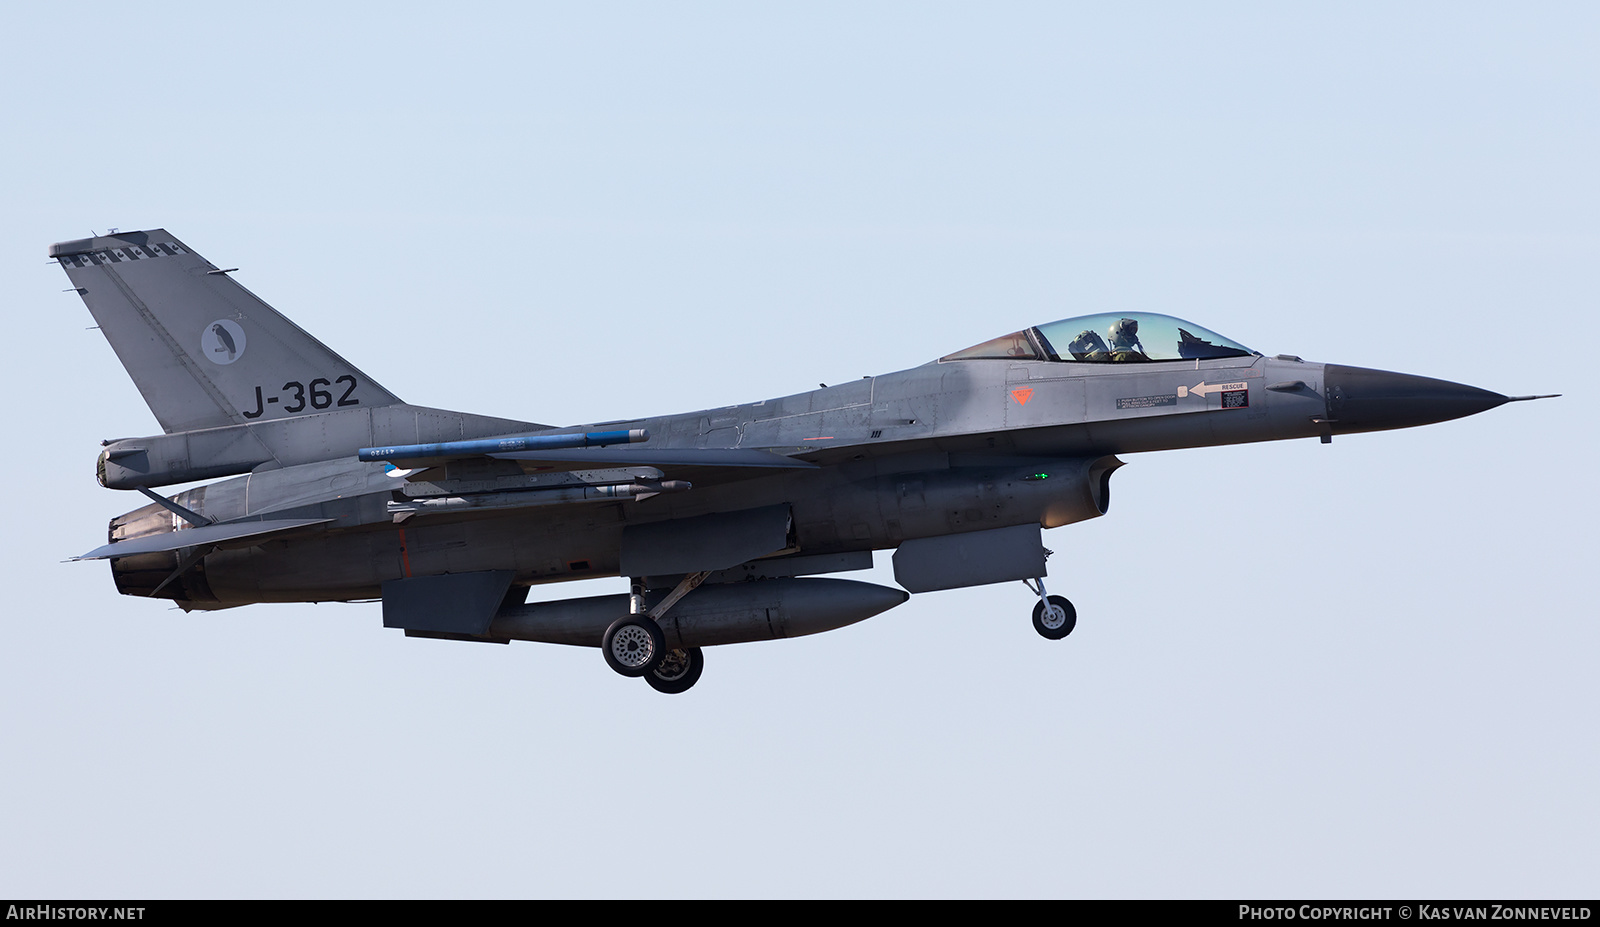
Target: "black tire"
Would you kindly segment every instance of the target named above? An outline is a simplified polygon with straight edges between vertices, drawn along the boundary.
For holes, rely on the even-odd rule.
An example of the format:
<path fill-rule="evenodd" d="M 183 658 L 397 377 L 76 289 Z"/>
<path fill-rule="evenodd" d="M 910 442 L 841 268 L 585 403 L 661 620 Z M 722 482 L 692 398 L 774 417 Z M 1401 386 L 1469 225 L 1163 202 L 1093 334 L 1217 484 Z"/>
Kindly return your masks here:
<path fill-rule="evenodd" d="M 644 674 L 644 678 L 651 687 L 662 693 L 675 694 L 683 692 L 694 686 L 703 672 L 704 660 L 702 649 L 697 647 L 667 651 L 651 671 Z"/>
<path fill-rule="evenodd" d="M 1076 624 L 1076 609 L 1066 597 L 1052 595 L 1047 597 L 1054 614 L 1047 616 L 1044 601 L 1037 602 L 1033 611 L 1033 624 L 1037 632 L 1046 639 L 1057 640 L 1062 639 L 1072 632 Z"/>
<path fill-rule="evenodd" d="M 664 636 L 655 621 L 646 615 L 627 615 L 610 625 L 603 636 L 602 649 L 607 663 L 617 673 L 630 678 L 642 676 L 654 668 L 665 652 Z"/>

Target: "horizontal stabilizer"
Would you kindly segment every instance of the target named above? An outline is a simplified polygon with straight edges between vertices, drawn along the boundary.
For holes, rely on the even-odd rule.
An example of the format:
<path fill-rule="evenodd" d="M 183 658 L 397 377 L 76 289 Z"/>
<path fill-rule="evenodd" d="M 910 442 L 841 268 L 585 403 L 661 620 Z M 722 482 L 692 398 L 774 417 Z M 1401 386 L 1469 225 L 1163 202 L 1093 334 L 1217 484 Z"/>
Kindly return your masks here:
<path fill-rule="evenodd" d="M 564 469 L 580 469 L 595 465 L 618 466 L 752 468 L 815 469 L 816 465 L 806 461 L 752 448 L 665 448 L 632 450 L 619 447 L 494 453 L 488 455 L 494 458 L 552 464 Z"/>
<path fill-rule="evenodd" d="M 277 520 L 238 522 L 183 529 L 111 543 L 71 559 L 76 560 L 106 559 L 172 551 L 203 545 L 220 545 L 249 539 L 256 544 L 269 537 L 328 522 L 334 519 L 284 519 Z"/>

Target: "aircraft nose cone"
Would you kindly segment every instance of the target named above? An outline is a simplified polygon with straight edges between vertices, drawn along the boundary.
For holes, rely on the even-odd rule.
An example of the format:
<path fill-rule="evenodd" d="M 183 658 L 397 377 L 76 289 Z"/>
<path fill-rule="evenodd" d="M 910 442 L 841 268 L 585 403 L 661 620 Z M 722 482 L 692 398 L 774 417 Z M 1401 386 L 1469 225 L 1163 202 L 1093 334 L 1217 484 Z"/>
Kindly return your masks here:
<path fill-rule="evenodd" d="M 1325 367 L 1324 381 L 1328 416 L 1334 423 L 1334 430 L 1342 432 L 1384 430 L 1442 422 L 1475 414 L 1498 406 L 1510 400 L 1505 395 L 1449 381 L 1379 370 L 1330 364 Z"/>

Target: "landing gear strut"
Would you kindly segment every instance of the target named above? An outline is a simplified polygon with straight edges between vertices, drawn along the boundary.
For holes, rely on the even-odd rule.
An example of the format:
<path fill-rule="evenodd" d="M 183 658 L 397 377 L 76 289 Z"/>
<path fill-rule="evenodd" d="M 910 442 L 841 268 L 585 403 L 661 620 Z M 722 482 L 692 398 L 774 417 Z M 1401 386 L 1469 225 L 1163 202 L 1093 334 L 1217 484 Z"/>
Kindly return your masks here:
<path fill-rule="evenodd" d="M 700 585 L 708 574 L 700 572 L 686 575 L 665 599 L 646 613 L 644 605 L 645 588 L 642 578 L 630 579 L 629 613 L 609 626 L 602 639 L 602 650 L 609 667 L 625 677 L 644 677 L 650 686 L 661 692 L 672 694 L 684 692 L 698 681 L 704 666 L 703 652 L 697 647 L 668 650 L 658 620 L 685 595 Z"/>
<path fill-rule="evenodd" d="M 1066 597 L 1046 594 L 1042 577 L 1031 581 L 1022 580 L 1040 598 L 1033 610 L 1033 624 L 1036 631 L 1042 636 L 1051 640 L 1058 640 L 1064 638 L 1074 630 L 1076 623 L 1076 609 Z"/>

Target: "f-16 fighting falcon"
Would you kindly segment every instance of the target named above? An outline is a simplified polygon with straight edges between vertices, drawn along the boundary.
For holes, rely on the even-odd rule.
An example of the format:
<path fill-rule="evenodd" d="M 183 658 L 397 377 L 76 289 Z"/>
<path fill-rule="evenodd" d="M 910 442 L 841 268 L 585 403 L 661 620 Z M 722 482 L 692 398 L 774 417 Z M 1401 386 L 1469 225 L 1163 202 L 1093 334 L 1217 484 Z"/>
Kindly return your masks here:
<path fill-rule="evenodd" d="M 109 542 L 75 559 L 107 559 L 121 594 L 171 599 L 184 609 L 218 609 L 263 602 L 381 601 L 383 624 L 419 638 L 501 643 L 517 640 L 598 647 L 613 670 L 671 694 L 689 689 L 702 674 L 705 647 L 818 633 L 868 619 L 921 592 L 1021 580 L 1029 585 L 1035 630 L 1054 641 L 1073 631 L 1077 612 L 1066 598 L 1048 593 L 1042 531 L 1106 514 L 1118 454 L 1376 431 L 1447 421 L 1522 399 L 1438 379 L 1261 354 L 1197 324 L 1149 312 L 1110 312 L 1038 324 L 904 370 L 784 397 L 675 415 L 562 427 L 410 405 L 312 337 L 164 229 L 61 242 L 50 247 L 159 422 L 164 434 L 104 441 L 97 472 L 103 487 L 141 492 L 151 503 L 110 520 Z M 628 593 L 527 604 L 533 584 L 609 576 L 626 577 Z M 880 549 L 892 549 L 896 588 L 820 575 L 868 569 Z M 216 479 L 170 497 L 155 487 Z"/>

